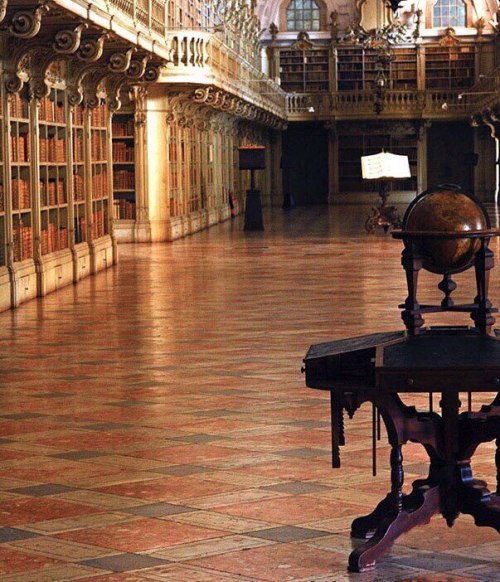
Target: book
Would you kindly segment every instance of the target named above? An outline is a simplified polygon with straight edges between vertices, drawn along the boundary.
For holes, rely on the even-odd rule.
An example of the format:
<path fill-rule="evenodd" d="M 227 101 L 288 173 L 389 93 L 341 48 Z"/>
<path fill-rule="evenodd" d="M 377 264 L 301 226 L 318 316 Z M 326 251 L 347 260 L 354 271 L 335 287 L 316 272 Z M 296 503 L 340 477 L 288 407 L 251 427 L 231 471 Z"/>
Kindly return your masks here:
<path fill-rule="evenodd" d="M 408 156 L 398 155 L 387 152 L 382 152 L 374 155 L 366 156 L 361 156 L 362 175 L 363 179 L 368 180 L 400 178 L 407 178 L 411 177 L 409 166 Z"/>

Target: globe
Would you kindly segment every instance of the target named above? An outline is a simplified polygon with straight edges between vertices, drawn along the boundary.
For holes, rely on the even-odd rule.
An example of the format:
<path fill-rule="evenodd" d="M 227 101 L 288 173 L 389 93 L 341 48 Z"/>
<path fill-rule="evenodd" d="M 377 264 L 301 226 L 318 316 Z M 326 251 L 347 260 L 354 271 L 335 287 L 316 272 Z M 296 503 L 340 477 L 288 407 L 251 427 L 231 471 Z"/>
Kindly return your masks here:
<path fill-rule="evenodd" d="M 425 232 L 462 232 L 489 229 L 490 225 L 489 217 L 481 204 L 475 197 L 460 190 L 449 187 L 437 187 L 421 194 L 411 203 L 406 212 L 403 221 L 403 230 Z M 473 265 L 475 253 L 479 250 L 481 243 L 479 239 L 460 238 L 447 240 L 437 239 L 417 238 L 415 242 L 417 251 L 423 258 L 423 268 L 431 272 L 441 274 L 452 274 L 466 270 Z"/>

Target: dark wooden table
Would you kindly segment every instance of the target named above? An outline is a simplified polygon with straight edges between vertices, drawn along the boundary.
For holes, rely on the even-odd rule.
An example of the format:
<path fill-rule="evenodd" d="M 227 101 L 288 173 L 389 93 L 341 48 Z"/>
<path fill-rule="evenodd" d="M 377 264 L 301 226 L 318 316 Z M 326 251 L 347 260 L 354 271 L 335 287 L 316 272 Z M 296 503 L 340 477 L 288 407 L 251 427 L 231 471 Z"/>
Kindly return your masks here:
<path fill-rule="evenodd" d="M 460 513 L 472 515 L 476 525 L 493 527 L 500 532 L 500 391 L 500 341 L 496 336 L 480 334 L 477 330 L 463 327 L 429 328 L 417 336 L 409 336 L 403 332 L 381 333 L 315 345 L 310 348 L 304 360 L 307 386 L 330 391 L 332 427 L 332 466 L 340 467 L 340 447 L 345 444 L 343 414 L 345 409 L 351 417 L 362 403 L 371 402 L 376 406 L 385 425 L 390 446 L 391 490 L 369 515 L 355 519 L 352 524 L 351 536 L 367 540 L 352 552 L 349 558 L 349 570 L 359 572 L 373 568 L 378 558 L 387 551 L 399 536 L 416 526 L 427 523 L 434 514 L 442 513 L 450 528 Z M 422 444 L 429 457 L 429 472 L 427 477 L 414 482 L 410 494 L 403 494 L 403 445 L 409 441 Z M 471 459 L 480 443 L 495 441 L 496 445 L 495 463 L 497 475 L 496 492 L 491 494 L 485 482 L 472 477 Z M 404 403 L 401 397 L 410 393 L 430 393 L 428 410 L 420 411 Z M 474 411 L 472 394 L 480 392 L 492 393 L 491 404 Z M 440 393 L 440 414 L 432 408 L 432 394 Z M 460 393 L 469 401 L 461 406 Z"/>

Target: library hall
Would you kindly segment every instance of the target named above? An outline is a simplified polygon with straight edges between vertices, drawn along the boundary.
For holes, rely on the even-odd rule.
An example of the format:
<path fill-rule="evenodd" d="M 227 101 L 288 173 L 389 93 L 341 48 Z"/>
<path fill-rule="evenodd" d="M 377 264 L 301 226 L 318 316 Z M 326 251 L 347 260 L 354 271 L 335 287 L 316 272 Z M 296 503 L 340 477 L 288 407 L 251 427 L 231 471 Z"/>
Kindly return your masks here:
<path fill-rule="evenodd" d="M 4 582 L 124 581 L 217 582 L 492 582 L 500 580 L 500 317 L 500 213 L 500 4 L 496 0 L 0 0 L 0 579 Z"/>

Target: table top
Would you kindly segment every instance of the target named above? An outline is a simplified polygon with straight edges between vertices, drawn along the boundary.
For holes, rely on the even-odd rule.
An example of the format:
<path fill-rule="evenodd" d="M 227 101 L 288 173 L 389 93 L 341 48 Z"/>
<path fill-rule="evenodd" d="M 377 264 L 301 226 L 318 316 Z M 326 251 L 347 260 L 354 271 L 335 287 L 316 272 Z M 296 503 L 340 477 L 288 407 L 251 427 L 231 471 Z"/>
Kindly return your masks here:
<path fill-rule="evenodd" d="M 397 392 L 481 391 L 496 392 L 500 387 L 500 339 L 495 335 L 482 335 L 476 328 L 460 327 L 438 327 L 425 329 L 417 336 L 410 336 L 403 332 L 391 332 L 361 336 L 312 346 L 305 357 L 306 384 L 312 388 L 349 390 L 380 389 Z"/>
<path fill-rule="evenodd" d="M 407 336 L 402 339 L 376 348 L 375 374 L 375 385 L 379 388 L 399 392 L 486 391 L 498 391 L 500 387 L 500 342 L 496 336 L 479 334 L 475 329 L 442 328 L 428 331 L 419 336 Z"/>

